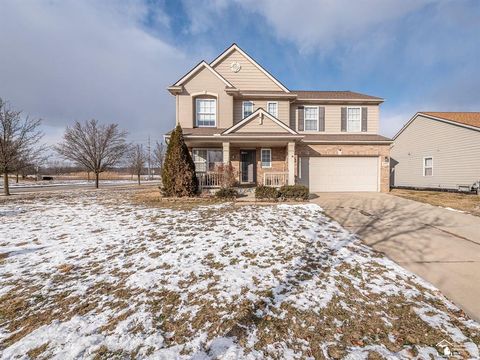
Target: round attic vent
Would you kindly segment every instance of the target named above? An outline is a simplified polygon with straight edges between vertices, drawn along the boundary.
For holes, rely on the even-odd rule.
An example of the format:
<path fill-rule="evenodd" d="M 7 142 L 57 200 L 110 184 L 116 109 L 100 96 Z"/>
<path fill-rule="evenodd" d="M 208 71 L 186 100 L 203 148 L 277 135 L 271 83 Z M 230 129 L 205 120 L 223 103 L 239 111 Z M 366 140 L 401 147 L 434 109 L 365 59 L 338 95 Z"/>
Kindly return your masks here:
<path fill-rule="evenodd" d="M 231 63 L 230 67 L 232 72 L 238 73 L 240 71 L 241 67 L 240 63 L 235 61 Z"/>

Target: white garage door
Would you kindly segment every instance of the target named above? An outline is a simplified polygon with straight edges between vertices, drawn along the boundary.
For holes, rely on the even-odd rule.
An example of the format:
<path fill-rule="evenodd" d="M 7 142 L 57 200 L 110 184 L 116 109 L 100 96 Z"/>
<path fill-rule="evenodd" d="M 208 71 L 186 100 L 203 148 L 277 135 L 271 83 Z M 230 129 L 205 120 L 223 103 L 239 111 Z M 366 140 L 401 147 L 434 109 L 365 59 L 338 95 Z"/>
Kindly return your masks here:
<path fill-rule="evenodd" d="M 301 157 L 299 163 L 299 182 L 309 187 L 311 192 L 337 192 L 378 191 L 379 174 L 378 173 L 378 157 Z"/>

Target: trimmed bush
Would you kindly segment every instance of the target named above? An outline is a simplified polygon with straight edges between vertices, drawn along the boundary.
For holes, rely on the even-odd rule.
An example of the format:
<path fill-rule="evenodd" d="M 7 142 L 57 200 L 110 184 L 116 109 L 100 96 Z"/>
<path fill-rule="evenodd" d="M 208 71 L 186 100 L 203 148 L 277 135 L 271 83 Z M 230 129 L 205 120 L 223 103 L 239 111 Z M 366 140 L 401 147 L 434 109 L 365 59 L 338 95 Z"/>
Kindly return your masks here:
<path fill-rule="evenodd" d="M 218 190 L 215 194 L 215 195 L 217 198 L 226 199 L 234 199 L 238 197 L 238 191 L 235 189 L 230 187 L 226 187 Z"/>
<path fill-rule="evenodd" d="M 171 197 L 191 197 L 196 195 L 198 191 L 198 180 L 195 171 L 195 165 L 191 157 L 183 137 L 183 132 L 181 127 L 178 124 L 176 128 L 171 134 L 166 153 L 164 165 L 162 169 L 162 192 L 164 196 Z"/>
<path fill-rule="evenodd" d="M 279 197 L 280 195 L 279 191 L 275 188 L 261 185 L 262 186 L 257 186 L 255 190 L 255 198 L 258 199 L 265 199 L 272 200 L 276 201 Z"/>
<path fill-rule="evenodd" d="M 301 185 L 286 185 L 284 186 L 283 186 L 279 189 L 280 197 L 285 199 L 300 200 L 308 200 L 309 198 L 309 191 L 308 187 Z"/>

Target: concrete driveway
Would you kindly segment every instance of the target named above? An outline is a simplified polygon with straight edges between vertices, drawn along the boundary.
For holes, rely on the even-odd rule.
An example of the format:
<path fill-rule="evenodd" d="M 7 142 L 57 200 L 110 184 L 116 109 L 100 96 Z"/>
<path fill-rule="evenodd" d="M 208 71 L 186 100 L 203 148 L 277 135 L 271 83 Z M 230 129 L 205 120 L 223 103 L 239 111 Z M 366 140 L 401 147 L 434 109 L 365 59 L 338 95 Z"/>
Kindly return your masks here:
<path fill-rule="evenodd" d="M 364 242 L 378 251 L 385 253 L 389 258 L 433 284 L 474 319 L 480 320 L 480 217 L 473 216 L 386 194 L 376 193 L 320 193 L 312 201 L 322 206 L 327 214 L 352 232 L 357 233 Z"/>

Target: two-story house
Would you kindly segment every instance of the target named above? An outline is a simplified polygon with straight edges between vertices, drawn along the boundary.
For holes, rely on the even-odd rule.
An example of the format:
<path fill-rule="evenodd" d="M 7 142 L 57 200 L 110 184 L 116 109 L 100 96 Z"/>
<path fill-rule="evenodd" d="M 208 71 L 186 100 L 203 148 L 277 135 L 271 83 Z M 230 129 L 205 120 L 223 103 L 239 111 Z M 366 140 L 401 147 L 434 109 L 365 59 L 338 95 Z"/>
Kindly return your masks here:
<path fill-rule="evenodd" d="M 348 91 L 294 91 L 287 88 L 234 43 L 210 63 L 202 61 L 167 90 L 176 98 L 176 123 L 182 126 L 186 143 L 191 151 L 202 186 L 215 185 L 214 176 L 216 167 L 223 163 L 233 165 L 240 185 L 251 185 L 262 184 L 275 186 L 298 183 L 308 185 L 311 192 L 334 191 L 389 191 L 389 151 L 391 140 L 378 134 L 379 128 L 379 106 L 384 100 L 380 98 Z"/>

